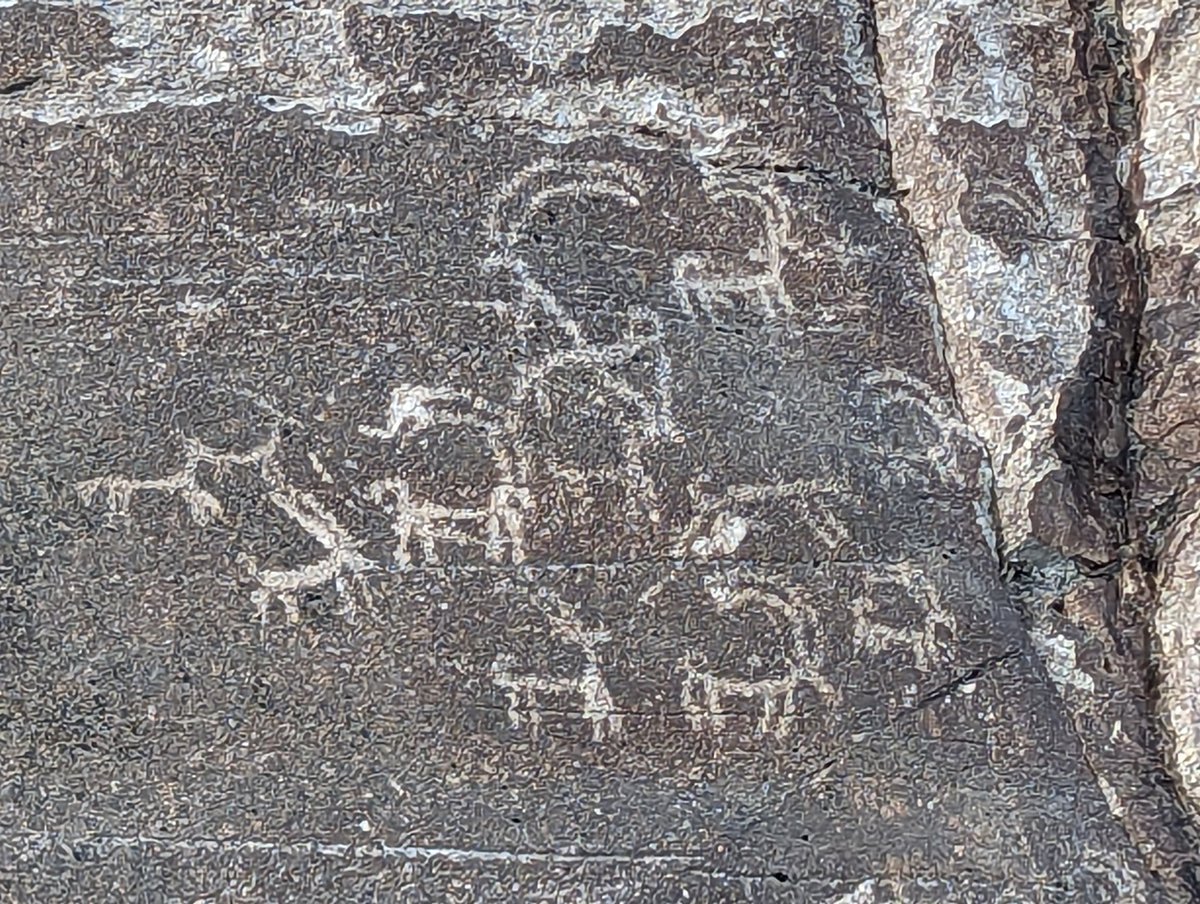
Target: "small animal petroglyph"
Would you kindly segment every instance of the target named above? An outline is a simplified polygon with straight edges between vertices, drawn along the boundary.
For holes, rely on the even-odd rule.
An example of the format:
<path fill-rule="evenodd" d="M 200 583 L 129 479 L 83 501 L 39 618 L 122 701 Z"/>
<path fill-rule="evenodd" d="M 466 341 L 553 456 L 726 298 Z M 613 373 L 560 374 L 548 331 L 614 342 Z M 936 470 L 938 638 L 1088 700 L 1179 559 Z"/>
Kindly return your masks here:
<path fill-rule="evenodd" d="M 408 481 L 402 478 L 389 478 L 371 483 L 367 497 L 392 515 L 397 542 L 394 553 L 396 563 L 402 570 L 412 565 L 411 546 L 419 543 L 425 564 L 439 565 L 438 541 L 463 546 L 482 546 L 490 560 L 520 564 L 525 558 L 523 538 L 523 514 L 530 504 L 528 490 L 504 483 L 498 484 L 490 490 L 486 506 L 480 507 L 453 507 L 414 498 Z"/>
<path fill-rule="evenodd" d="M 582 671 L 577 677 L 564 678 L 517 672 L 518 664 L 515 657 L 505 653 L 496 658 L 491 668 L 491 680 L 506 692 L 509 700 L 508 714 L 513 727 L 518 728 L 527 723 L 535 737 L 542 720 L 541 706 L 543 697 L 577 698 L 580 702 L 579 716 L 591 724 L 593 741 L 601 741 L 621 730 L 622 716 L 617 712 L 600 664 L 598 648 L 612 640 L 610 631 L 586 629 L 573 607 L 560 599 L 546 594 L 547 598 L 557 607 L 557 614 L 548 615 L 551 634 L 561 641 L 582 650 L 585 661 Z"/>
<path fill-rule="evenodd" d="M 261 569 L 253 558 L 242 553 L 238 559 L 258 586 L 250 595 L 260 618 L 265 621 L 272 600 L 281 603 L 289 620 L 298 621 L 300 594 L 333 582 L 341 592 L 348 577 L 359 593 L 370 593 L 362 577 L 377 566 L 360 552 L 361 543 L 344 530 L 328 507 L 319 502 L 312 493 L 299 490 L 287 481 L 277 461 L 278 437 L 274 434 L 247 452 L 220 452 L 193 438 L 184 438 L 185 461 L 177 470 L 163 477 L 137 480 L 115 474 L 80 482 L 76 487 L 86 501 L 103 495 L 113 513 L 129 517 L 133 495 L 144 492 L 161 492 L 182 497 L 198 524 L 205 525 L 224 516 L 224 509 L 217 497 L 198 483 L 201 465 L 211 466 L 213 479 L 218 480 L 231 467 L 256 468 L 268 488 L 269 501 L 328 552 L 323 559 L 291 569 Z M 347 594 L 344 613 L 353 614 L 353 594 Z"/>
<path fill-rule="evenodd" d="M 260 620 L 265 623 L 271 602 L 276 601 L 282 605 L 289 621 L 298 622 L 300 594 L 333 582 L 338 592 L 343 591 L 347 575 L 359 593 L 370 595 L 369 587 L 361 576 L 376 568 L 377 564 L 359 552 L 362 543 L 354 539 L 338 522 L 331 512 L 311 494 L 287 487 L 270 493 L 271 501 L 326 550 L 329 554 L 323 559 L 291 569 L 261 569 L 253 558 L 245 555 L 239 557 L 243 565 L 260 586 L 250 595 Z M 343 614 L 353 616 L 353 594 L 347 594 Z"/>
<path fill-rule="evenodd" d="M 862 387 L 885 406 L 900 406 L 913 408 L 934 430 L 938 438 L 936 442 L 923 446 L 921 453 L 892 450 L 888 449 L 889 457 L 899 456 L 915 464 L 931 464 L 941 471 L 962 471 L 958 458 L 963 447 L 982 449 L 982 442 L 955 411 L 952 403 L 922 381 L 905 372 L 890 367 L 863 374 Z M 897 462 L 892 460 L 888 466 L 895 470 Z"/>
<path fill-rule="evenodd" d="M 799 312 L 785 281 L 784 268 L 789 258 L 811 259 L 822 255 L 794 238 L 791 205 L 780 186 L 768 180 L 738 180 L 722 169 L 710 169 L 701 183 L 709 201 L 719 208 L 741 207 L 756 211 L 758 216 L 744 228 L 757 242 L 740 254 L 697 249 L 676 251 L 671 266 L 671 284 L 679 312 L 694 318 L 717 319 L 730 314 L 739 299 L 768 320 L 786 319 Z M 522 169 L 496 192 L 488 221 L 489 236 L 498 248 L 484 263 L 487 268 L 505 267 L 511 271 L 522 291 L 521 310 L 516 312 L 519 321 L 528 322 L 530 311 L 538 307 L 575 341 L 582 338 L 582 324 L 568 314 L 570 300 L 559 296 L 538 274 L 539 266 L 521 255 L 521 240 L 526 224 L 556 198 L 592 196 L 620 204 L 634 211 L 643 209 L 650 186 L 639 169 L 619 161 L 563 161 L 550 158 Z M 844 306 L 828 310 L 818 306 L 803 311 L 806 329 L 837 327 L 836 318 L 845 318 Z"/>
<path fill-rule="evenodd" d="M 794 314 L 795 309 L 784 281 L 783 272 L 786 251 L 791 242 L 791 222 L 787 203 L 777 188 L 771 185 L 739 185 L 723 176 L 705 180 L 708 197 L 716 204 L 746 202 L 758 210 L 762 216 L 760 245 L 732 267 L 729 253 L 683 252 L 673 262 L 673 287 L 694 313 L 713 319 L 724 309 L 730 309 L 735 297 L 750 298 L 754 308 L 770 320 Z"/>
<path fill-rule="evenodd" d="M 199 485 L 199 472 L 202 465 L 209 465 L 217 477 L 230 467 L 257 467 L 264 479 L 270 483 L 282 479 L 275 464 L 276 439 L 274 435 L 265 442 L 244 453 L 220 452 L 195 439 L 184 437 L 184 462 L 177 470 L 160 478 L 133 479 L 117 474 L 108 475 L 79 482 L 76 487 L 82 498 L 90 502 L 101 496 L 115 515 L 130 517 L 130 508 L 135 494 L 146 492 L 160 492 L 179 496 L 187 503 L 190 513 L 198 524 L 204 525 L 222 517 L 224 513 L 222 505 L 213 494 Z"/>
<path fill-rule="evenodd" d="M 748 530 L 746 520 L 725 506 L 826 489 L 804 480 L 771 486 L 731 486 L 721 495 L 701 496 L 693 486 L 693 498 L 700 497 L 697 513 L 672 552 L 678 555 L 689 555 L 711 569 L 704 579 L 706 604 L 720 614 L 756 611 L 772 616 L 788 639 L 785 671 L 760 677 L 737 663 L 711 663 L 688 651 L 678 665 L 682 674 L 681 703 L 694 730 L 722 730 L 729 701 L 746 698 L 758 704 L 760 733 L 782 737 L 790 733 L 804 689 L 809 688 L 822 705 L 837 697 L 830 680 L 828 640 L 821 616 L 823 602 L 781 577 L 757 575 L 755 566 L 730 561 Z M 958 626 L 934 582 L 915 562 L 893 565 L 867 565 L 861 593 L 849 603 L 853 622 L 851 643 L 861 654 L 876 654 L 892 649 L 909 651 L 916 669 L 929 670 L 939 655 L 939 645 L 953 639 Z M 907 614 L 889 613 L 879 592 L 888 588 L 904 597 L 917 596 L 922 613 L 916 623 Z M 846 527 L 834 516 L 830 521 L 829 546 L 846 536 Z M 664 592 L 664 581 L 657 581 L 641 597 L 647 607 Z"/>
<path fill-rule="evenodd" d="M 406 383 L 392 389 L 384 428 L 378 428 L 367 425 L 359 426 L 359 433 L 381 439 L 403 439 L 439 424 L 464 422 L 463 416 L 452 411 L 444 410 L 433 404 L 440 402 L 449 403 L 473 400 L 470 394 L 459 389 L 444 387 L 434 388 Z"/>
<path fill-rule="evenodd" d="M 938 633 L 939 627 L 945 634 L 945 640 L 953 639 L 957 630 L 956 619 L 943 603 L 940 592 L 928 575 L 914 563 L 905 562 L 893 565 L 875 566 L 864 576 L 865 592 L 852 602 L 850 607 L 855 619 L 854 638 L 857 645 L 865 652 L 878 653 L 888 649 L 904 649 L 911 652 L 913 663 L 918 670 L 926 671 L 939 653 Z M 873 590 L 888 586 L 901 590 L 905 595 L 918 594 L 923 603 L 923 616 L 918 625 L 907 621 L 902 625 L 888 620 Z"/>
<path fill-rule="evenodd" d="M 694 481 L 687 489 L 693 506 L 693 515 L 670 549 L 670 555 L 677 557 L 691 556 L 703 560 L 734 555 L 757 522 L 751 511 L 756 505 L 774 500 L 795 499 L 809 504 L 806 508 L 806 523 L 818 541 L 831 553 L 850 538 L 849 528 L 827 503 L 843 489 L 836 481 L 825 482 L 801 479 L 773 484 L 738 484 L 729 486 L 718 492 L 706 492 L 702 487 L 706 480 Z"/>
<path fill-rule="evenodd" d="M 705 589 L 716 611 L 727 614 L 754 608 L 774 618 L 788 638 L 785 670 L 779 674 L 757 677 L 729 674 L 725 668 L 714 669 L 701 658 L 689 653 L 684 656 L 679 667 L 682 674 L 681 706 L 694 730 L 723 729 L 729 700 L 748 699 L 757 703 L 759 711 L 758 732 L 783 738 L 792 731 L 797 715 L 798 700 L 804 688 L 811 689 L 825 705 L 836 698 L 836 690 L 821 671 L 825 664 L 823 632 L 814 611 L 797 591 L 765 586 L 738 587 L 728 575 L 719 574 L 705 579 Z"/>
<path fill-rule="evenodd" d="M 524 525 L 534 506 L 524 477 L 528 469 L 519 452 L 514 460 L 515 434 L 520 430 L 509 411 L 501 411 L 470 392 L 454 387 L 429 387 L 405 383 L 392 390 L 384 428 L 360 425 L 362 435 L 406 444 L 424 431 L 443 425 L 464 426 L 477 430 L 489 449 L 498 476 L 483 507 L 455 507 L 417 498 L 403 475 L 371 483 L 365 496 L 393 516 L 393 528 L 398 540 L 394 555 L 399 566 L 407 569 L 412 564 L 411 544 L 419 543 L 425 563 L 438 564 L 437 542 L 482 546 L 489 561 L 519 564 L 525 560 Z M 471 527 L 482 529 L 482 533 L 469 532 Z"/>
<path fill-rule="evenodd" d="M 710 564 L 716 569 L 704 578 L 705 603 L 713 611 L 726 615 L 756 611 L 770 617 L 787 643 L 783 670 L 765 676 L 754 673 L 759 662 L 713 663 L 688 650 L 677 666 L 682 676 L 680 702 L 694 731 L 723 730 L 731 701 L 742 699 L 753 701 L 759 714 L 759 734 L 787 737 L 801 715 L 802 700 L 825 707 L 839 699 L 831 679 L 835 670 L 825 626 L 822 601 L 780 576 L 755 576 L 753 568 L 739 567 L 736 572 L 718 560 Z M 916 669 L 926 672 L 934 668 L 946 645 L 956 637 L 957 623 L 934 582 L 917 563 L 907 562 L 896 565 L 866 566 L 863 591 L 848 604 L 853 620 L 850 641 L 858 656 L 879 654 L 891 650 L 907 651 Z M 879 591 L 889 590 L 903 597 L 916 596 L 922 613 L 914 619 L 909 613 L 888 612 Z M 655 583 L 643 597 L 646 604 L 663 592 L 663 582 Z"/>

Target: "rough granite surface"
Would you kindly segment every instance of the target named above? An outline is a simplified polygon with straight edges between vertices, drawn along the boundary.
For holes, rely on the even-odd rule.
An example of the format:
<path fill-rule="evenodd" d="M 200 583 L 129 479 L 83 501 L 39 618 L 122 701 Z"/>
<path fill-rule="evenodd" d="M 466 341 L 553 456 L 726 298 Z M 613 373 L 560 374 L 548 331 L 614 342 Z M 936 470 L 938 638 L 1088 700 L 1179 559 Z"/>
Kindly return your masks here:
<path fill-rule="evenodd" d="M 0 2 L 0 586 L 0 897 L 16 901 L 444 901 L 1179 902 L 1196 894 L 1190 835 L 1163 762 L 1129 604 L 1156 581 L 1130 553 L 1137 507 L 1125 426 L 1140 298 L 1122 64 L 1101 11 L 1070 4 L 683 1 L 128 3 Z"/>

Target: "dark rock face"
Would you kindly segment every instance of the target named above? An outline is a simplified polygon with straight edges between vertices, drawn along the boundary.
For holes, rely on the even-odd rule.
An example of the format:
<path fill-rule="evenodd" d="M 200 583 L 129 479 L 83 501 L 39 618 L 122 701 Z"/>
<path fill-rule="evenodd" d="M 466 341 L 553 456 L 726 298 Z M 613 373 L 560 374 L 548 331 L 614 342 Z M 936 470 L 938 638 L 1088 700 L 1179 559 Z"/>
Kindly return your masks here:
<path fill-rule="evenodd" d="M 55 11 L 19 9 L 48 35 L 28 53 L 61 75 L 13 93 L 0 108 L 0 258 L 9 277 L 0 294 L 0 751 L 0 869 L 18 899 L 809 901 L 1168 901 L 1156 860 L 1131 842 L 1052 682 L 1088 683 L 1061 637 L 1048 675 L 999 576 L 987 452 L 964 425 L 939 347 L 934 296 L 917 236 L 893 198 L 866 9 L 832 2 L 817 14 L 764 10 L 759 22 L 719 14 L 574 10 L 551 22 L 469 8 L 403 17 L 356 6 L 236 18 L 201 9 L 164 21 L 131 6 L 111 27 L 72 32 Z M 980 200 L 971 215 L 1001 223 L 1008 214 Z"/>

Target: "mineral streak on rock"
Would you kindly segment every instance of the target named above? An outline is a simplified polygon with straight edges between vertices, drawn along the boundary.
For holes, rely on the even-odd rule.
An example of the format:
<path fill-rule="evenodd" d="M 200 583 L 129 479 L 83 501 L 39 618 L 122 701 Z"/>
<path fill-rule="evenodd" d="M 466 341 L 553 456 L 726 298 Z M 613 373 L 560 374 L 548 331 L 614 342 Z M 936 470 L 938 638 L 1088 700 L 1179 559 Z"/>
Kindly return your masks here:
<path fill-rule="evenodd" d="M 189 0 L 165 5 L 152 0 L 127 0 L 121 3 L 50 4 L 36 15 L 38 40 L 29 41 L 28 26 L 12 26 L 16 57 L 39 79 L 0 101 L 0 118 L 27 117 L 52 124 L 138 111 L 151 105 L 192 106 L 247 100 L 273 112 L 302 111 L 318 126 L 360 136 L 378 131 L 386 117 L 393 131 L 410 128 L 426 116 L 452 117 L 475 123 L 514 120 L 528 122 L 549 142 L 562 143 L 606 131 L 683 143 L 700 157 L 794 164 L 815 144 L 825 147 L 819 165 L 869 184 L 880 184 L 885 175 L 883 111 L 860 13 L 853 2 L 794 3 L 789 0 L 712 0 L 535 4 L 516 0 L 417 3 L 328 0 L 298 4 L 283 0 L 238 4 L 215 0 Z M 30 7 L 19 4 L 12 19 L 31 19 Z"/>
<path fill-rule="evenodd" d="M 948 246 L 927 250 L 897 201 L 874 51 L 871 9 L 852 0 L 811 4 L 681 2 L 165 5 L 130 3 L 7 5 L 0 18 L 16 59 L 0 97 L 0 266 L 17 277 L 0 288 L 0 873 L 15 897 L 41 901 L 150 899 L 529 901 L 1173 901 L 1169 843 L 1130 834 L 1132 801 L 1098 767 L 1070 694 L 1097 688 L 1085 636 L 1028 627 L 999 575 L 989 460 L 1008 441 L 1011 462 L 997 493 L 1032 493 L 1043 464 L 1005 432 L 1024 411 L 1033 445 L 1045 451 L 1057 392 L 1088 347 L 1087 251 L 1086 168 L 1072 140 L 1035 139 L 1082 91 L 1074 64 L 1046 52 L 1070 27 L 1046 14 L 967 9 L 950 24 L 957 56 L 933 57 L 938 109 L 896 114 L 898 154 L 959 155 L 949 214 L 911 187 L 919 230 L 945 216 Z M 940 346 L 936 301 L 955 249 L 974 270 L 1063 288 L 1038 306 L 1018 291 L 978 314 L 1014 320 L 992 348 L 966 326 Z M 949 144 L 931 143 L 917 121 L 927 114 Z M 965 66 L 987 78 L 956 82 L 944 73 Z M 1014 502 L 1001 526 L 1033 520 Z M 1071 595 L 1082 621 L 1097 594 Z M 1053 340 L 1022 333 L 1028 313 Z"/>
<path fill-rule="evenodd" d="M 1136 61 L 1142 97 L 1139 152 L 1140 202 L 1139 218 L 1147 256 L 1146 304 L 1141 333 L 1141 394 L 1136 403 L 1134 424 L 1141 444 L 1136 504 L 1147 556 L 1156 562 L 1157 611 L 1155 617 L 1162 712 L 1168 728 L 1174 772 L 1195 813 L 1200 813 L 1200 610 L 1196 569 L 1200 550 L 1195 524 L 1200 510 L 1200 438 L 1197 393 L 1200 385 L 1200 270 L 1200 103 L 1194 87 L 1200 74 L 1200 7 L 1188 2 L 1135 2 L 1124 5 L 1123 15 L 1136 40 Z"/>

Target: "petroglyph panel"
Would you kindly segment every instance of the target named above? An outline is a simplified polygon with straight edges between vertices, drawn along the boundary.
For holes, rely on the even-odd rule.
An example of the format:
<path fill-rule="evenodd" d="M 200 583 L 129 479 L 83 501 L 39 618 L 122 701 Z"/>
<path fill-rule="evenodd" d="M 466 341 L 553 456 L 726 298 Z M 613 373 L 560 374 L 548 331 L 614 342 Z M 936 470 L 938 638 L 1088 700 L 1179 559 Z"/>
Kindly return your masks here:
<path fill-rule="evenodd" d="M 133 873 L 160 870 L 163 896 L 184 896 L 219 869 L 244 897 L 328 895 L 360 870 L 354 892 L 438 900 L 595 898 L 855 900 L 883 888 L 914 901 L 946 896 L 930 873 L 1037 897 L 1052 871 L 1066 900 L 1136 900 L 1151 877 L 1113 819 L 998 577 L 984 452 L 956 410 L 920 245 L 887 189 L 881 107 L 856 3 L 812 9 L 628 3 L 538 19 L 523 6 L 356 5 L 83 8 L 95 57 L 46 52 L 66 69 L 2 99 L 0 263 L 18 278 L 0 287 L 0 517 L 6 534 L 0 736 L 5 763 L 0 850 L 54 870 L 61 838 L 79 854 L 64 883 L 126 889 Z M 290 876 L 265 891 L 261 864 L 309 864 L 327 886 Z M 58 12 L 44 12 L 52 48 L 67 44 Z M 31 893 L 56 895 L 52 880 L 21 875 Z M 401 100 L 420 82 L 428 102 Z"/>

